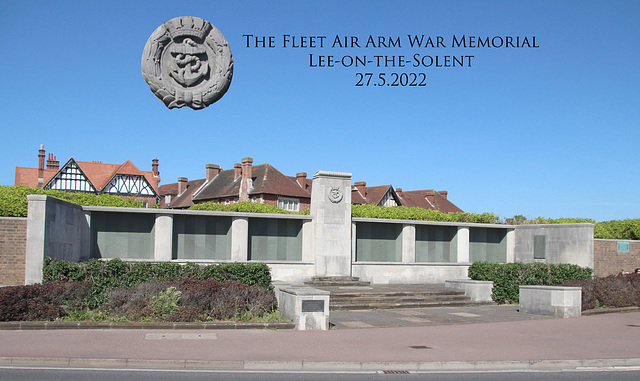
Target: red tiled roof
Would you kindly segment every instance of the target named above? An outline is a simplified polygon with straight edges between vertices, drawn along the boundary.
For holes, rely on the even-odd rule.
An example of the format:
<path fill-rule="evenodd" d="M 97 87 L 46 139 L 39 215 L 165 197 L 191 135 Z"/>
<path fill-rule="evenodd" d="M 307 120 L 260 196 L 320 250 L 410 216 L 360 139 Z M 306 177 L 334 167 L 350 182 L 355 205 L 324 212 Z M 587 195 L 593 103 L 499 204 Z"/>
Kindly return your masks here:
<path fill-rule="evenodd" d="M 450 201 L 446 197 L 447 192 L 443 191 L 427 190 L 417 190 L 415 191 L 403 191 L 398 193 L 403 205 L 410 207 L 418 207 L 428 209 L 433 209 L 449 213 L 464 212 Z"/>
<path fill-rule="evenodd" d="M 32 187 L 38 187 L 38 168 L 19 167 L 15 167 L 15 172 L 14 185 L 24 185 Z M 58 169 L 49 169 L 45 168 L 43 172 L 44 184 L 46 184 L 58 171 Z"/>
<path fill-rule="evenodd" d="M 193 194 L 205 183 L 205 179 L 197 179 L 199 180 L 186 181 L 186 190 L 179 195 L 177 193 L 178 184 L 175 182 L 175 193 L 164 193 L 160 195 L 172 195 L 171 199 L 169 204 L 167 206 L 162 200 L 162 207 L 181 208 L 187 208 L 193 205 L 192 198 Z M 172 187 L 163 186 L 159 188 L 161 188 L 173 190 L 173 184 L 166 184 Z"/>
<path fill-rule="evenodd" d="M 268 163 L 252 166 L 252 182 L 253 188 L 249 191 L 249 195 L 265 194 L 280 195 L 290 197 L 295 197 L 310 198 L 310 190 L 305 190 L 294 180 L 284 175 Z M 238 197 L 240 188 L 241 176 L 234 180 L 235 171 L 233 169 L 221 171 L 214 179 L 204 186 L 202 190 L 194 197 L 194 201 L 204 202 L 205 201 L 228 197 Z"/>
<path fill-rule="evenodd" d="M 101 191 L 116 174 L 137 175 L 141 175 L 145 177 L 156 193 L 158 193 L 158 183 L 161 177 L 155 177 L 152 171 L 141 171 L 129 160 L 122 164 L 111 164 L 94 161 L 90 162 L 84 161 L 76 161 L 72 158 L 59 168 L 63 169 L 72 159 L 78 166 L 93 185 L 97 191 Z M 38 173 L 38 168 L 16 167 L 14 185 L 24 185 L 37 187 Z M 47 184 L 59 171 L 59 169 L 51 169 L 45 168 L 43 172 L 44 180 L 43 184 Z"/>
<path fill-rule="evenodd" d="M 393 194 L 393 189 L 391 185 L 380 185 L 382 186 L 365 187 L 365 195 L 361 195 L 357 188 L 352 187 L 352 204 L 368 204 L 377 205 L 381 202 L 383 198 L 390 190 Z M 359 202 L 354 201 L 358 200 Z"/>

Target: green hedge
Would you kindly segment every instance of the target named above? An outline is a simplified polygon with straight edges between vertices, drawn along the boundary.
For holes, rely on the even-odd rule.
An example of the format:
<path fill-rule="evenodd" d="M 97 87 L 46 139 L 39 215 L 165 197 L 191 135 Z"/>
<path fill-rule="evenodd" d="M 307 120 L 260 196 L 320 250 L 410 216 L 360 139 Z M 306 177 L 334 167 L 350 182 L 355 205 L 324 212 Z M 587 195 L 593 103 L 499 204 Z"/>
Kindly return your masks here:
<path fill-rule="evenodd" d="M 182 277 L 191 277 L 202 280 L 210 279 L 222 282 L 234 280 L 247 285 L 256 284 L 265 288 L 270 288 L 271 276 L 269 267 L 263 263 L 226 263 L 201 266 L 196 264 L 190 263 L 183 265 L 171 262 L 128 262 L 117 259 L 107 261 L 91 260 L 77 263 L 53 259 L 48 257 L 44 259 L 43 274 L 43 283 L 55 281 L 88 281 L 93 284 L 92 293 L 96 305 L 100 305 L 104 300 L 103 292 L 111 288 L 120 287 L 132 287 L 142 282 L 154 279 L 172 279 Z"/>
<path fill-rule="evenodd" d="M 594 238 L 612 239 L 640 240 L 640 219 L 626 219 L 624 220 L 616 220 L 600 222 L 595 225 L 594 232 Z"/>
<path fill-rule="evenodd" d="M 135 207 L 144 207 L 143 202 L 130 198 L 124 198 L 120 196 L 104 194 L 98 195 L 89 193 L 73 192 L 67 192 L 55 190 L 48 190 L 24 186 L 0 186 L 0 216 L 7 217 L 27 217 L 27 195 L 34 194 L 41 194 L 46 195 L 67 201 L 80 205 L 87 206 Z"/>
<path fill-rule="evenodd" d="M 272 205 L 260 203 L 246 202 L 247 201 L 230 204 L 225 204 L 214 202 L 207 202 L 195 205 L 189 208 L 189 210 L 219 211 L 232 212 L 259 213 L 291 214 L 295 214 Z"/>
<path fill-rule="evenodd" d="M 386 207 L 363 204 L 361 205 L 352 205 L 352 217 L 390 219 L 422 220 L 429 221 L 461 222 L 474 223 L 499 223 L 501 218 L 491 213 L 484 213 L 480 214 L 470 213 L 447 213 L 435 210 L 430 210 L 421 208 L 400 206 L 394 207 Z"/>
<path fill-rule="evenodd" d="M 493 288 L 492 299 L 498 303 L 519 303 L 519 285 L 560 285 L 572 280 L 578 280 L 591 279 L 593 269 L 570 264 L 519 263 L 498 264 L 485 262 L 475 262 L 469 268 L 468 275 L 472 280 L 493 281 Z"/>

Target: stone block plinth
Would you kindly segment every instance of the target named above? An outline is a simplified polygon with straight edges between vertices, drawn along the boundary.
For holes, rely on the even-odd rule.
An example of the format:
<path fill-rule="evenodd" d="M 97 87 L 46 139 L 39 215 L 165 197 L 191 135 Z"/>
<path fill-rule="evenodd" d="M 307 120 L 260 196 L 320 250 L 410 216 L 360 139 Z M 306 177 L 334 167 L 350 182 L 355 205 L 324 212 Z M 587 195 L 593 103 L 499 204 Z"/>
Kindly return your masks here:
<path fill-rule="evenodd" d="M 295 323 L 296 329 L 301 330 L 329 330 L 329 291 L 321 290 L 305 286 L 293 286 L 285 284 L 280 284 L 276 286 L 276 291 L 278 302 L 278 309 L 281 314 Z"/>
<path fill-rule="evenodd" d="M 489 281 L 482 281 L 467 279 L 457 279 L 453 280 L 445 280 L 445 288 L 458 291 L 464 291 L 466 296 L 469 296 L 473 302 L 492 302 L 492 296 L 493 282 Z"/>
<path fill-rule="evenodd" d="M 564 318 L 581 316 L 581 305 L 582 289 L 578 287 L 548 286 L 520 286 L 519 292 L 520 308 L 520 312 L 558 317 Z"/>

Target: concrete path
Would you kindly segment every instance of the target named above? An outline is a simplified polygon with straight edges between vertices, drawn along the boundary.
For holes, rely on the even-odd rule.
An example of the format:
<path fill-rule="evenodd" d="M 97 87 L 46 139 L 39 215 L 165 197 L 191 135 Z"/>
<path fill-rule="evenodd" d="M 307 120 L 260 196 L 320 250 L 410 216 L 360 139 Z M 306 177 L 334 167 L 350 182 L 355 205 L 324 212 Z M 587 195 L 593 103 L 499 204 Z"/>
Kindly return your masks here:
<path fill-rule="evenodd" d="M 435 314 L 450 319 L 448 325 L 358 329 L 339 329 L 327 331 L 251 330 L 149 330 L 145 329 L 0 331 L 0 365 L 38 365 L 92 367 L 255 370 L 432 370 L 489 370 L 574 369 L 582 367 L 640 367 L 640 312 L 609 314 L 566 319 L 538 318 L 506 322 L 504 317 L 512 313 L 500 306 L 483 306 L 459 310 L 448 308 L 423 310 L 424 320 L 436 321 Z M 494 320 L 477 308 L 493 309 Z M 340 318 L 343 327 L 347 321 L 367 321 L 363 319 Z M 449 324 L 459 317 L 468 319 L 462 324 Z M 402 319 L 402 310 L 395 310 L 396 314 Z M 466 313 L 483 317 L 462 316 Z"/>

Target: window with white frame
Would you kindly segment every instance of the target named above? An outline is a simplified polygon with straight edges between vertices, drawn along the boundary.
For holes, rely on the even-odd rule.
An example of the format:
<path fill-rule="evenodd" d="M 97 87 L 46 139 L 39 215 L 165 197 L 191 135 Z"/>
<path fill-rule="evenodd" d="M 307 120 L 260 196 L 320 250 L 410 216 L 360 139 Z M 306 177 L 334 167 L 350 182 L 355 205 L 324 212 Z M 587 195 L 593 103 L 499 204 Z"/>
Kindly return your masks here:
<path fill-rule="evenodd" d="M 298 212 L 300 207 L 299 203 L 299 199 L 289 198 L 283 197 L 279 197 L 277 206 L 282 209 L 292 212 Z"/>

